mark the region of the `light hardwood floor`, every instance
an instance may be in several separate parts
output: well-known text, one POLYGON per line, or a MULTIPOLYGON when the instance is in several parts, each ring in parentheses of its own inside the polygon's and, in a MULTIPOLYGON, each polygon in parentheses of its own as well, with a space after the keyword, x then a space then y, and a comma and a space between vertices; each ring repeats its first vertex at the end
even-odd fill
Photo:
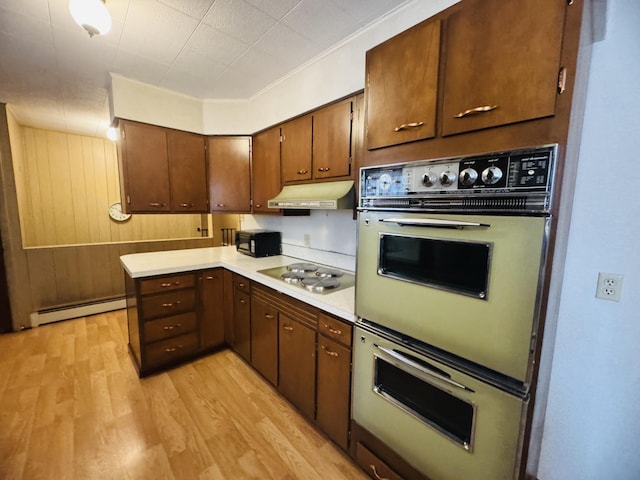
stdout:
POLYGON ((43 326, 17 333, 0 335, 0 479, 11 479, 154 479, 354 479, 369 478, 355 466, 346 455, 319 433, 268 384, 238 357, 227 349, 177 368, 139 380, 127 351, 126 315, 124 310, 43 326))

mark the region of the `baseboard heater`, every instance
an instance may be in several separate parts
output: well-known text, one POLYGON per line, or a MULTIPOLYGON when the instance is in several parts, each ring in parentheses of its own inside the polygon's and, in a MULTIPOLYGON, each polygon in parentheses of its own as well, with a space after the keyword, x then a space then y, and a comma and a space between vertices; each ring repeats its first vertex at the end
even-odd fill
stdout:
POLYGON ((126 308, 126 301, 124 297, 121 297, 80 304, 71 305, 42 310, 37 312, 31 313, 30 318, 31 327, 35 327, 41 325, 54 322, 82 317, 106 312, 126 308))

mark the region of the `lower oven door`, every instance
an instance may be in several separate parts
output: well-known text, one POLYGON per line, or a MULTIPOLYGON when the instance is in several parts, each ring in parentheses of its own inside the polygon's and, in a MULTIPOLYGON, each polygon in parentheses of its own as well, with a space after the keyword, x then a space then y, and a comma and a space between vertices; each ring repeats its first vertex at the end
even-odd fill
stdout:
POLYGON ((462 479, 487 480, 510 479, 516 476, 522 419, 525 413, 526 404, 523 400, 356 326, 354 338, 353 395, 353 419, 361 426, 373 434, 429 478, 458 480, 462 479))
POLYGON ((546 256, 547 236, 549 219, 542 217, 523 217, 429 214, 411 214, 399 212, 360 212, 359 217, 356 289, 356 315, 405 334, 448 352, 523 382, 528 380, 532 341, 537 323, 541 274, 546 256))

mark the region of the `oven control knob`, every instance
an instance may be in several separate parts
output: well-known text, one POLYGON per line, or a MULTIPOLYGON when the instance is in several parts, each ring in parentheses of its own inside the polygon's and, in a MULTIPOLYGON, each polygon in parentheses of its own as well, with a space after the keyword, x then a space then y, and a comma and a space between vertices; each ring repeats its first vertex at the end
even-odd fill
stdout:
POLYGON ((457 176, 456 173, 455 173, 448 170, 446 171, 441 173, 440 176, 440 184, 444 186, 448 186, 453 184, 456 180, 457 176))
POLYGON ((466 186, 470 186, 474 184, 478 178, 478 172, 472 168, 465 168, 460 174, 460 182, 466 186))
POLYGON ((503 174, 500 168, 495 166, 491 166, 482 171, 482 180, 484 184, 491 185, 496 184, 502 178, 503 174))
POLYGON ((433 186, 436 182, 437 181, 436 176, 431 173, 425 173, 422 178, 422 184, 427 187, 429 187, 433 186))

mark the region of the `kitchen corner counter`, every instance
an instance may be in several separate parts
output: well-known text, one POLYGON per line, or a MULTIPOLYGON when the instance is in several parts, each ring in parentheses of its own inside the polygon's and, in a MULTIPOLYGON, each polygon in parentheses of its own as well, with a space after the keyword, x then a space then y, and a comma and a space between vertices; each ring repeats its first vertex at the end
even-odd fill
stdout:
POLYGON ((237 253, 234 246, 227 247, 214 247, 129 254, 120 257, 120 262, 127 274, 133 278, 140 278, 206 269, 218 267, 222 267, 339 317, 350 322, 355 322, 354 306, 355 288, 351 287, 335 292, 323 294, 313 293, 299 286, 286 283, 257 272, 260 270, 287 265, 304 259, 281 255, 261 258, 255 258, 237 253))

